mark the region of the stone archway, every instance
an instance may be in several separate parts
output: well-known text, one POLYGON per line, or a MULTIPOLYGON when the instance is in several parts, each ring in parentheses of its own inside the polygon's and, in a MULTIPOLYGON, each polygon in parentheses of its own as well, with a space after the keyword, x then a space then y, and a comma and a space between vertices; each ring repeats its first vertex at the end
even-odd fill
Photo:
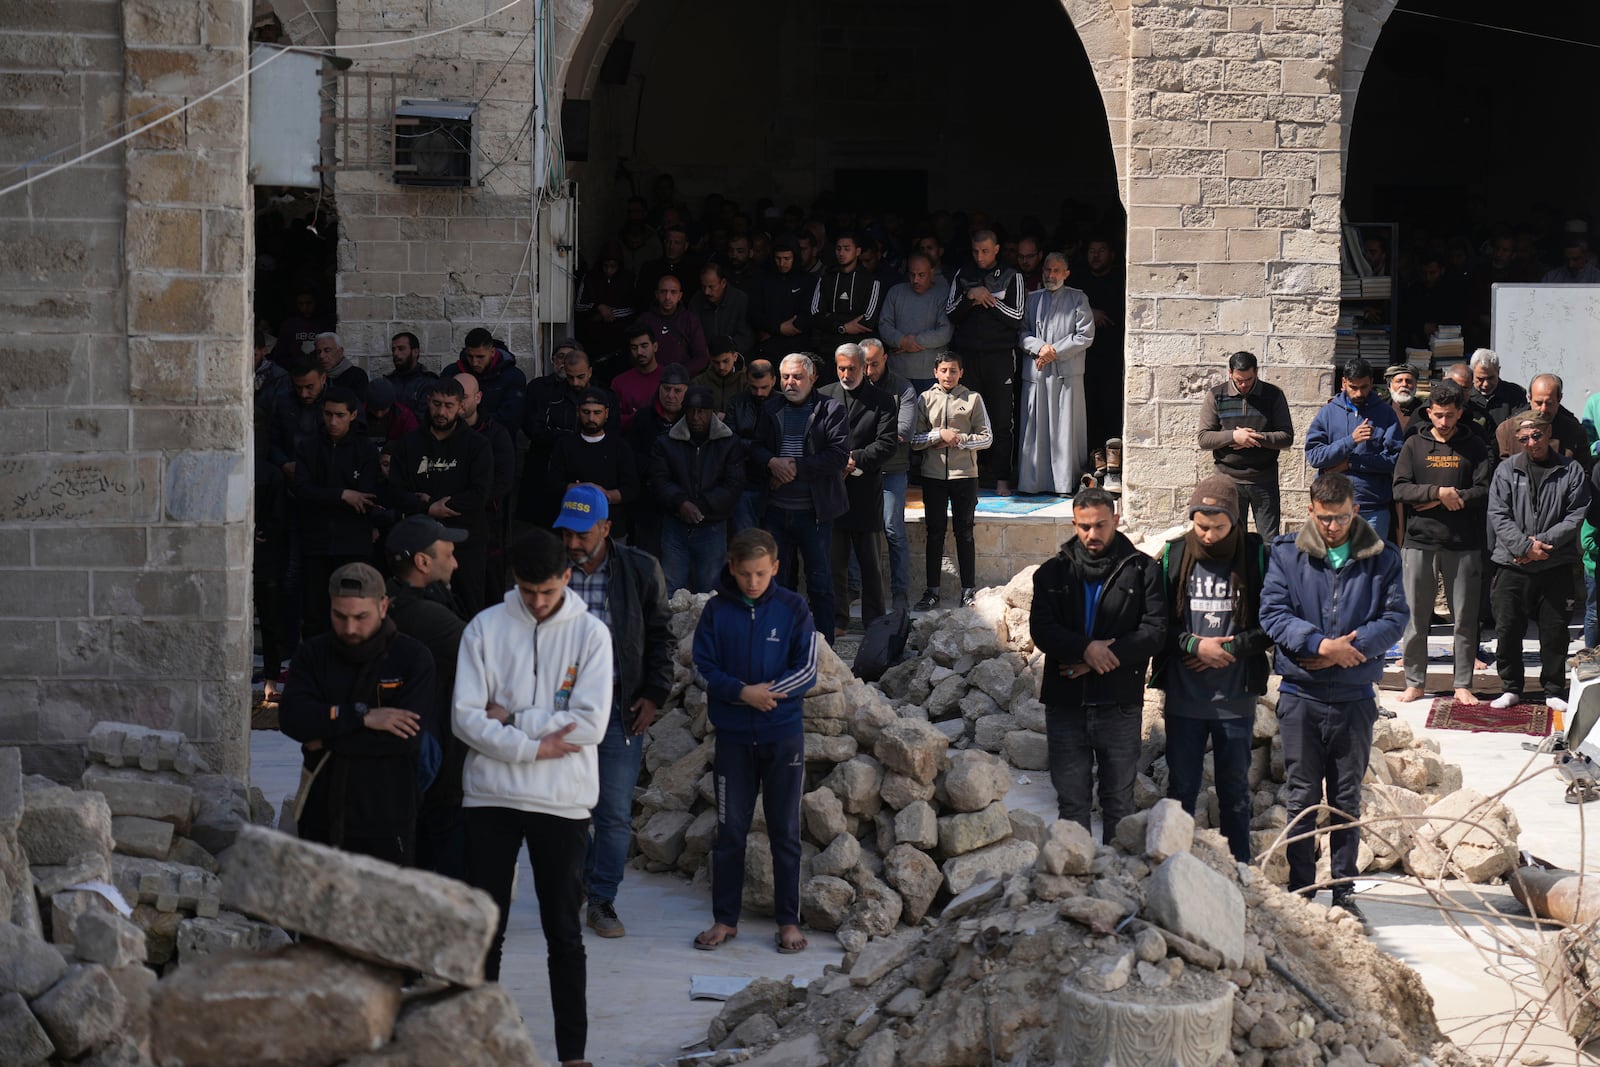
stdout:
POLYGON ((1341 126, 1341 148, 1347 164, 1351 130, 1360 88, 1366 69, 1384 26, 1399 0, 1346 0, 1343 19, 1344 29, 1344 44, 1341 60, 1340 88, 1343 101, 1343 120, 1341 126))

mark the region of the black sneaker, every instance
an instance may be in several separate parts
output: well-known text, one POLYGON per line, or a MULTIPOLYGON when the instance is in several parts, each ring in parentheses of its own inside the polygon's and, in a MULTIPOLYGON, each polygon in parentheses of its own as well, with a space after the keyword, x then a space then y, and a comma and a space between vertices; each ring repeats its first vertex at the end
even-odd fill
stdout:
POLYGON ((927 590, 919 601, 914 606, 913 610, 920 611, 929 611, 938 608, 940 603, 940 598, 938 593, 933 590, 927 590))
POLYGON ((962 589, 960 601, 962 606, 970 606, 974 603, 976 590, 971 587, 962 589))
POLYGON ((1369 924, 1362 910, 1355 902, 1355 893, 1351 891, 1341 893, 1334 893, 1332 899, 1332 905, 1341 908, 1351 915, 1364 927, 1369 924))
POLYGON ((625 928, 618 917, 612 901, 590 901, 587 910, 587 925, 601 937, 610 938, 619 938, 625 935, 625 928))

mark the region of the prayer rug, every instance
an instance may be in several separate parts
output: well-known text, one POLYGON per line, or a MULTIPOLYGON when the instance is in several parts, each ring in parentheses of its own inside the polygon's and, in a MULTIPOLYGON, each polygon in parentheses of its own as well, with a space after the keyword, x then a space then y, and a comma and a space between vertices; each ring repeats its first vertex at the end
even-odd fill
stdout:
POLYGON ((1543 737, 1551 733, 1551 713, 1544 703, 1520 703, 1504 709, 1492 708, 1487 701, 1474 705, 1461 704, 1449 697, 1439 697, 1434 700, 1425 724, 1427 729, 1445 729, 1475 732, 1501 732, 1543 737))

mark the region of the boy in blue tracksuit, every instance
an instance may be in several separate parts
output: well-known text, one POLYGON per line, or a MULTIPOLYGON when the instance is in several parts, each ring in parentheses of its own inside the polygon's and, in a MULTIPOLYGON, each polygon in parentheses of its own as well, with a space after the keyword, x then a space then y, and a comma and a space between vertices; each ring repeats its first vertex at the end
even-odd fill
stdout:
MULTIPOLYGON (((1287 814, 1292 835, 1313 831, 1326 786, 1327 804, 1343 815, 1330 815, 1329 824, 1336 827, 1360 816, 1361 783, 1367 769, 1378 708, 1373 689, 1382 677, 1385 653, 1400 637, 1409 618, 1398 549, 1381 539, 1362 514, 1350 479, 1338 473, 1323 473, 1311 484, 1309 518, 1298 534, 1284 534, 1273 542, 1259 604, 1259 623, 1277 646, 1276 668, 1282 679, 1277 710, 1288 788, 1287 814)), ((1352 898, 1361 831, 1339 827, 1330 832, 1332 900, 1361 918, 1352 898)), ((1314 891, 1316 869, 1313 837, 1287 845, 1290 891, 1314 891)))
POLYGON ((817 643, 809 604, 797 593, 772 584, 778 569, 778 545, 765 530, 748 529, 733 537, 719 589, 705 607, 698 624, 693 647, 694 664, 707 686, 709 714, 717 739, 713 769, 717 796, 718 823, 712 859, 714 925, 695 937, 694 947, 711 951, 737 935, 743 892, 746 843, 758 789, 762 794, 774 870, 774 913, 779 926, 776 941, 779 952, 801 952, 808 944, 799 929, 800 881, 800 803, 804 788, 803 695, 816 683, 818 667, 817 643))
POLYGON ((1392 406, 1373 392, 1373 369, 1365 360, 1351 359, 1341 368, 1343 382, 1341 391, 1319 410, 1310 425, 1305 442, 1306 462, 1321 473, 1343 473, 1351 480, 1363 518, 1383 540, 1391 540, 1393 474, 1405 437, 1392 406))

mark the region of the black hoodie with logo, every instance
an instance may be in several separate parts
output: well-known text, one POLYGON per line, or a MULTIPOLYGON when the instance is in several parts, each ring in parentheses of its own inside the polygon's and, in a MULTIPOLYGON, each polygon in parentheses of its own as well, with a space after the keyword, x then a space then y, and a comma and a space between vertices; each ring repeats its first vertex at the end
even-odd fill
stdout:
POLYGON ((486 529, 486 511, 494 481, 494 465, 491 445, 485 437, 459 419, 454 430, 443 439, 436 438, 430 427, 423 427, 406 435, 397 442, 391 465, 391 481, 398 490, 399 509, 406 514, 425 513, 433 502, 450 496, 450 507, 461 514, 440 520, 444 525, 480 534, 486 529))

